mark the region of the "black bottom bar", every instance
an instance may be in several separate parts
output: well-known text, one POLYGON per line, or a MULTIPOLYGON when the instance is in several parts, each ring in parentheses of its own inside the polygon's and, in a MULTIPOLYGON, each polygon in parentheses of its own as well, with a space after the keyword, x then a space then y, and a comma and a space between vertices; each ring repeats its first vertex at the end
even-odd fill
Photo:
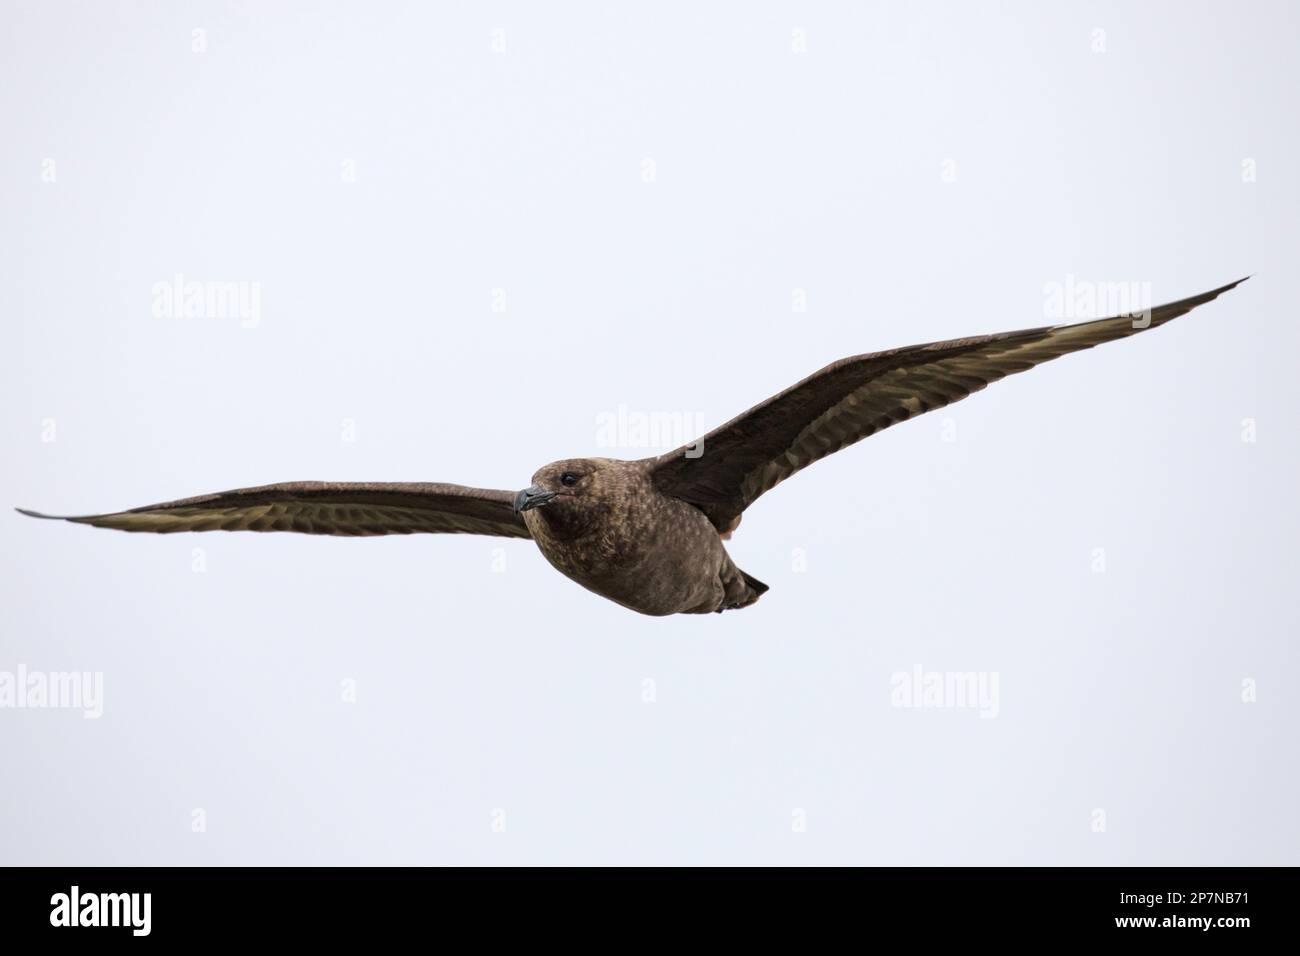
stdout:
POLYGON ((329 944, 403 938, 418 930, 426 940, 477 939, 495 944, 513 932, 532 933, 531 945, 594 932, 614 919, 628 938, 670 944, 689 922, 739 940, 774 943, 774 934, 815 937, 840 929, 863 941, 900 935, 926 946, 936 941, 1065 940, 1100 937, 1181 943, 1198 937, 1223 942, 1291 934, 1295 869, 696 869, 252 869, 238 868, 94 869, 0 869, 0 917, 7 942, 36 938, 45 943, 74 935, 79 945, 139 938, 201 943, 316 939, 329 944))

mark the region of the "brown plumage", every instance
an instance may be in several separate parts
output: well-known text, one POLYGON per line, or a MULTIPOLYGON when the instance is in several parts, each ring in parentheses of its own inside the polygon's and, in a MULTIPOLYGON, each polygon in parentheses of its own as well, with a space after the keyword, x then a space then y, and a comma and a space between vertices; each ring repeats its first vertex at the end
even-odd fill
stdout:
MULTIPOLYGON (((429 483, 285 483, 211 494, 107 514, 64 518, 73 522, 130 531, 156 532, 242 530, 361 536, 424 532, 463 533, 532 538, 552 566, 590 590, 644 614, 703 613, 749 606, 768 588, 735 566, 721 542, 737 528, 744 510, 764 493, 808 465, 893 424, 957 401, 997 380, 1055 358, 1164 324, 1238 285, 1240 281, 1155 309, 1138 319, 1127 316, 921 345, 852 357, 834 363, 684 447, 660 457, 640 460, 574 459, 551 463, 534 474, 531 487, 517 493, 429 483)), ((55 517, 18 509, 34 517, 55 517)))

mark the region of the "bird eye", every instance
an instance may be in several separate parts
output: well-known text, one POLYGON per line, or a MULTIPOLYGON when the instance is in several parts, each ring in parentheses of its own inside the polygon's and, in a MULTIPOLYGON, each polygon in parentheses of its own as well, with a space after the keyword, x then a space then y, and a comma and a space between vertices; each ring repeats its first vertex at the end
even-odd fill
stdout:
POLYGON ((577 484, 579 477, 576 473, 569 472, 562 473, 561 480, 562 485, 571 487, 577 484))

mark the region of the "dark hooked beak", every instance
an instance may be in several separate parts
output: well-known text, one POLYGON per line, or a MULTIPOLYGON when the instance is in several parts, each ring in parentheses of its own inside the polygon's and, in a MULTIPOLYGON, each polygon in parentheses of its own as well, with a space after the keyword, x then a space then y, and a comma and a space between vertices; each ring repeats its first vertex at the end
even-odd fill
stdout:
POLYGON ((513 505, 515 513, 521 513, 541 506, 547 503, 557 496, 556 492, 546 490, 539 485, 535 484, 518 492, 514 499, 513 505))

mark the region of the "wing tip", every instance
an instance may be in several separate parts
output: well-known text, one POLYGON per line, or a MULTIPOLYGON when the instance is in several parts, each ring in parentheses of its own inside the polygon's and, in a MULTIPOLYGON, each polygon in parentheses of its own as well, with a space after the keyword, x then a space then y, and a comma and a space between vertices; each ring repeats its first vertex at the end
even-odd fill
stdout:
POLYGON ((76 523, 87 523, 96 518, 105 517, 105 515, 84 515, 80 516, 68 515, 58 515, 48 514, 29 509, 19 507, 15 507, 14 510, 23 515, 28 517, 45 520, 65 521, 76 523))
POLYGON ((1181 301, 1177 303, 1170 303, 1174 306, 1185 305, 1188 311, 1197 307, 1213 301, 1225 293, 1234 289, 1249 279, 1253 277, 1253 273, 1219 287, 1181 301))
MULTIPOLYGON (((1202 293, 1145 310, 1148 317, 1154 320, 1145 325, 1134 327, 1138 330, 1163 325, 1217 299, 1222 295, 1253 277, 1252 273, 1229 283, 1202 293)), ((1133 313, 1132 316, 1117 316, 1113 318, 1123 318, 1134 317, 1141 313, 1133 313)), ((1068 326, 1059 326, 1056 328, 1068 328, 1068 326)), ((1083 325, 1088 323, 1078 323, 1083 325)))

